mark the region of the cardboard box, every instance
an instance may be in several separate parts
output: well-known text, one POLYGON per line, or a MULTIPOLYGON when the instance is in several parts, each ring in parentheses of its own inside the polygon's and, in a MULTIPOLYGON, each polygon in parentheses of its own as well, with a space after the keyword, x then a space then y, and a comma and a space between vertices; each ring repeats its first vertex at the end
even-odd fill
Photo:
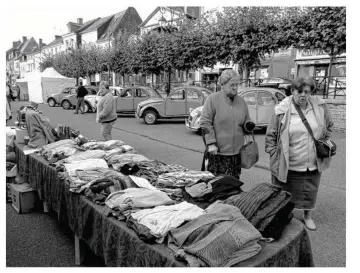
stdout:
POLYGON ((27 183, 23 183, 25 184, 10 184, 12 203, 13 208, 20 214, 21 213, 25 213, 31 211, 34 207, 35 209, 36 195, 35 190, 31 188, 29 184, 27 183))
POLYGON ((27 136, 28 136, 28 134, 27 129, 23 129, 17 128, 15 129, 16 131, 16 142, 19 143, 25 143, 24 137, 27 136))

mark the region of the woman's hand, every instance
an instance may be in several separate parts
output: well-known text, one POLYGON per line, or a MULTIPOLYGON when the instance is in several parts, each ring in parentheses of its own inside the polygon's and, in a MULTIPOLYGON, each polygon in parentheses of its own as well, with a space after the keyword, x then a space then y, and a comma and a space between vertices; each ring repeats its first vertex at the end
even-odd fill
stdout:
POLYGON ((216 145, 212 144, 208 146, 208 152, 211 154, 216 155, 218 151, 218 147, 216 145))

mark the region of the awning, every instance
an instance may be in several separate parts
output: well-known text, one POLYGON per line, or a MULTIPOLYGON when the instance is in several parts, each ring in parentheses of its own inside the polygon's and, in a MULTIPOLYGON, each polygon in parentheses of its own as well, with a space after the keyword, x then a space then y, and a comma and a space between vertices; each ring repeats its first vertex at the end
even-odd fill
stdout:
MULTIPOLYGON (((321 64, 329 64, 330 62, 330 58, 326 58, 328 59, 306 59, 308 60, 301 59, 297 59, 295 60, 296 64, 301 65, 321 64)), ((333 61, 333 63, 337 63, 346 62, 346 58, 334 58, 333 61)))

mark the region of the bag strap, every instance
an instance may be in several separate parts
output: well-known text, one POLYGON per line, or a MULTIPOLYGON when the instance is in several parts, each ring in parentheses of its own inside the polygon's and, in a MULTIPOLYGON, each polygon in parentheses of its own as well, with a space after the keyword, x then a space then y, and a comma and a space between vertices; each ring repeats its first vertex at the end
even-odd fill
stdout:
POLYGON ((311 128, 306 118, 300 108, 299 105, 297 105, 294 101, 294 100, 291 101, 293 102, 295 109, 296 109, 298 113, 301 118, 302 121, 307 129, 309 133, 312 137, 315 141, 316 140, 314 136, 311 128))

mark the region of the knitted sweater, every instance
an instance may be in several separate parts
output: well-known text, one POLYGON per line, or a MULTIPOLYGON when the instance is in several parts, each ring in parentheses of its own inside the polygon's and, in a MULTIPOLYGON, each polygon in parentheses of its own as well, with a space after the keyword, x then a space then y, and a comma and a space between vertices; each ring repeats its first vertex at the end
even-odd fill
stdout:
POLYGON ((116 105, 116 101, 114 97, 109 89, 107 89, 103 91, 103 95, 100 99, 97 105, 97 119, 99 123, 110 121, 117 119, 116 105))
POLYGON ((200 123, 200 128, 206 128, 209 132, 205 137, 206 145, 214 144, 218 147, 220 155, 234 155, 239 154, 240 150, 244 143, 244 136, 243 127, 244 123, 250 119, 248 107, 243 98, 236 95, 232 103, 223 91, 222 91, 211 94, 206 100, 201 114, 200 123))
POLYGON ((288 203, 291 199, 291 194, 287 192, 282 190, 281 187, 273 185, 266 183, 262 183, 255 186, 251 191, 247 192, 242 192, 236 195, 230 197, 224 201, 225 204, 229 204, 238 207, 247 220, 249 220, 251 224, 255 226, 259 231, 263 231, 266 227, 272 220, 278 211, 288 203))
POLYGON ((183 249, 188 254, 196 256, 209 266, 217 267, 222 266, 230 266, 257 254, 261 248, 256 242, 261 238, 261 234, 250 224, 236 207, 225 204, 220 204, 216 202, 206 209, 207 213, 170 232, 170 243, 169 247, 175 251, 177 246, 179 250, 183 249))

